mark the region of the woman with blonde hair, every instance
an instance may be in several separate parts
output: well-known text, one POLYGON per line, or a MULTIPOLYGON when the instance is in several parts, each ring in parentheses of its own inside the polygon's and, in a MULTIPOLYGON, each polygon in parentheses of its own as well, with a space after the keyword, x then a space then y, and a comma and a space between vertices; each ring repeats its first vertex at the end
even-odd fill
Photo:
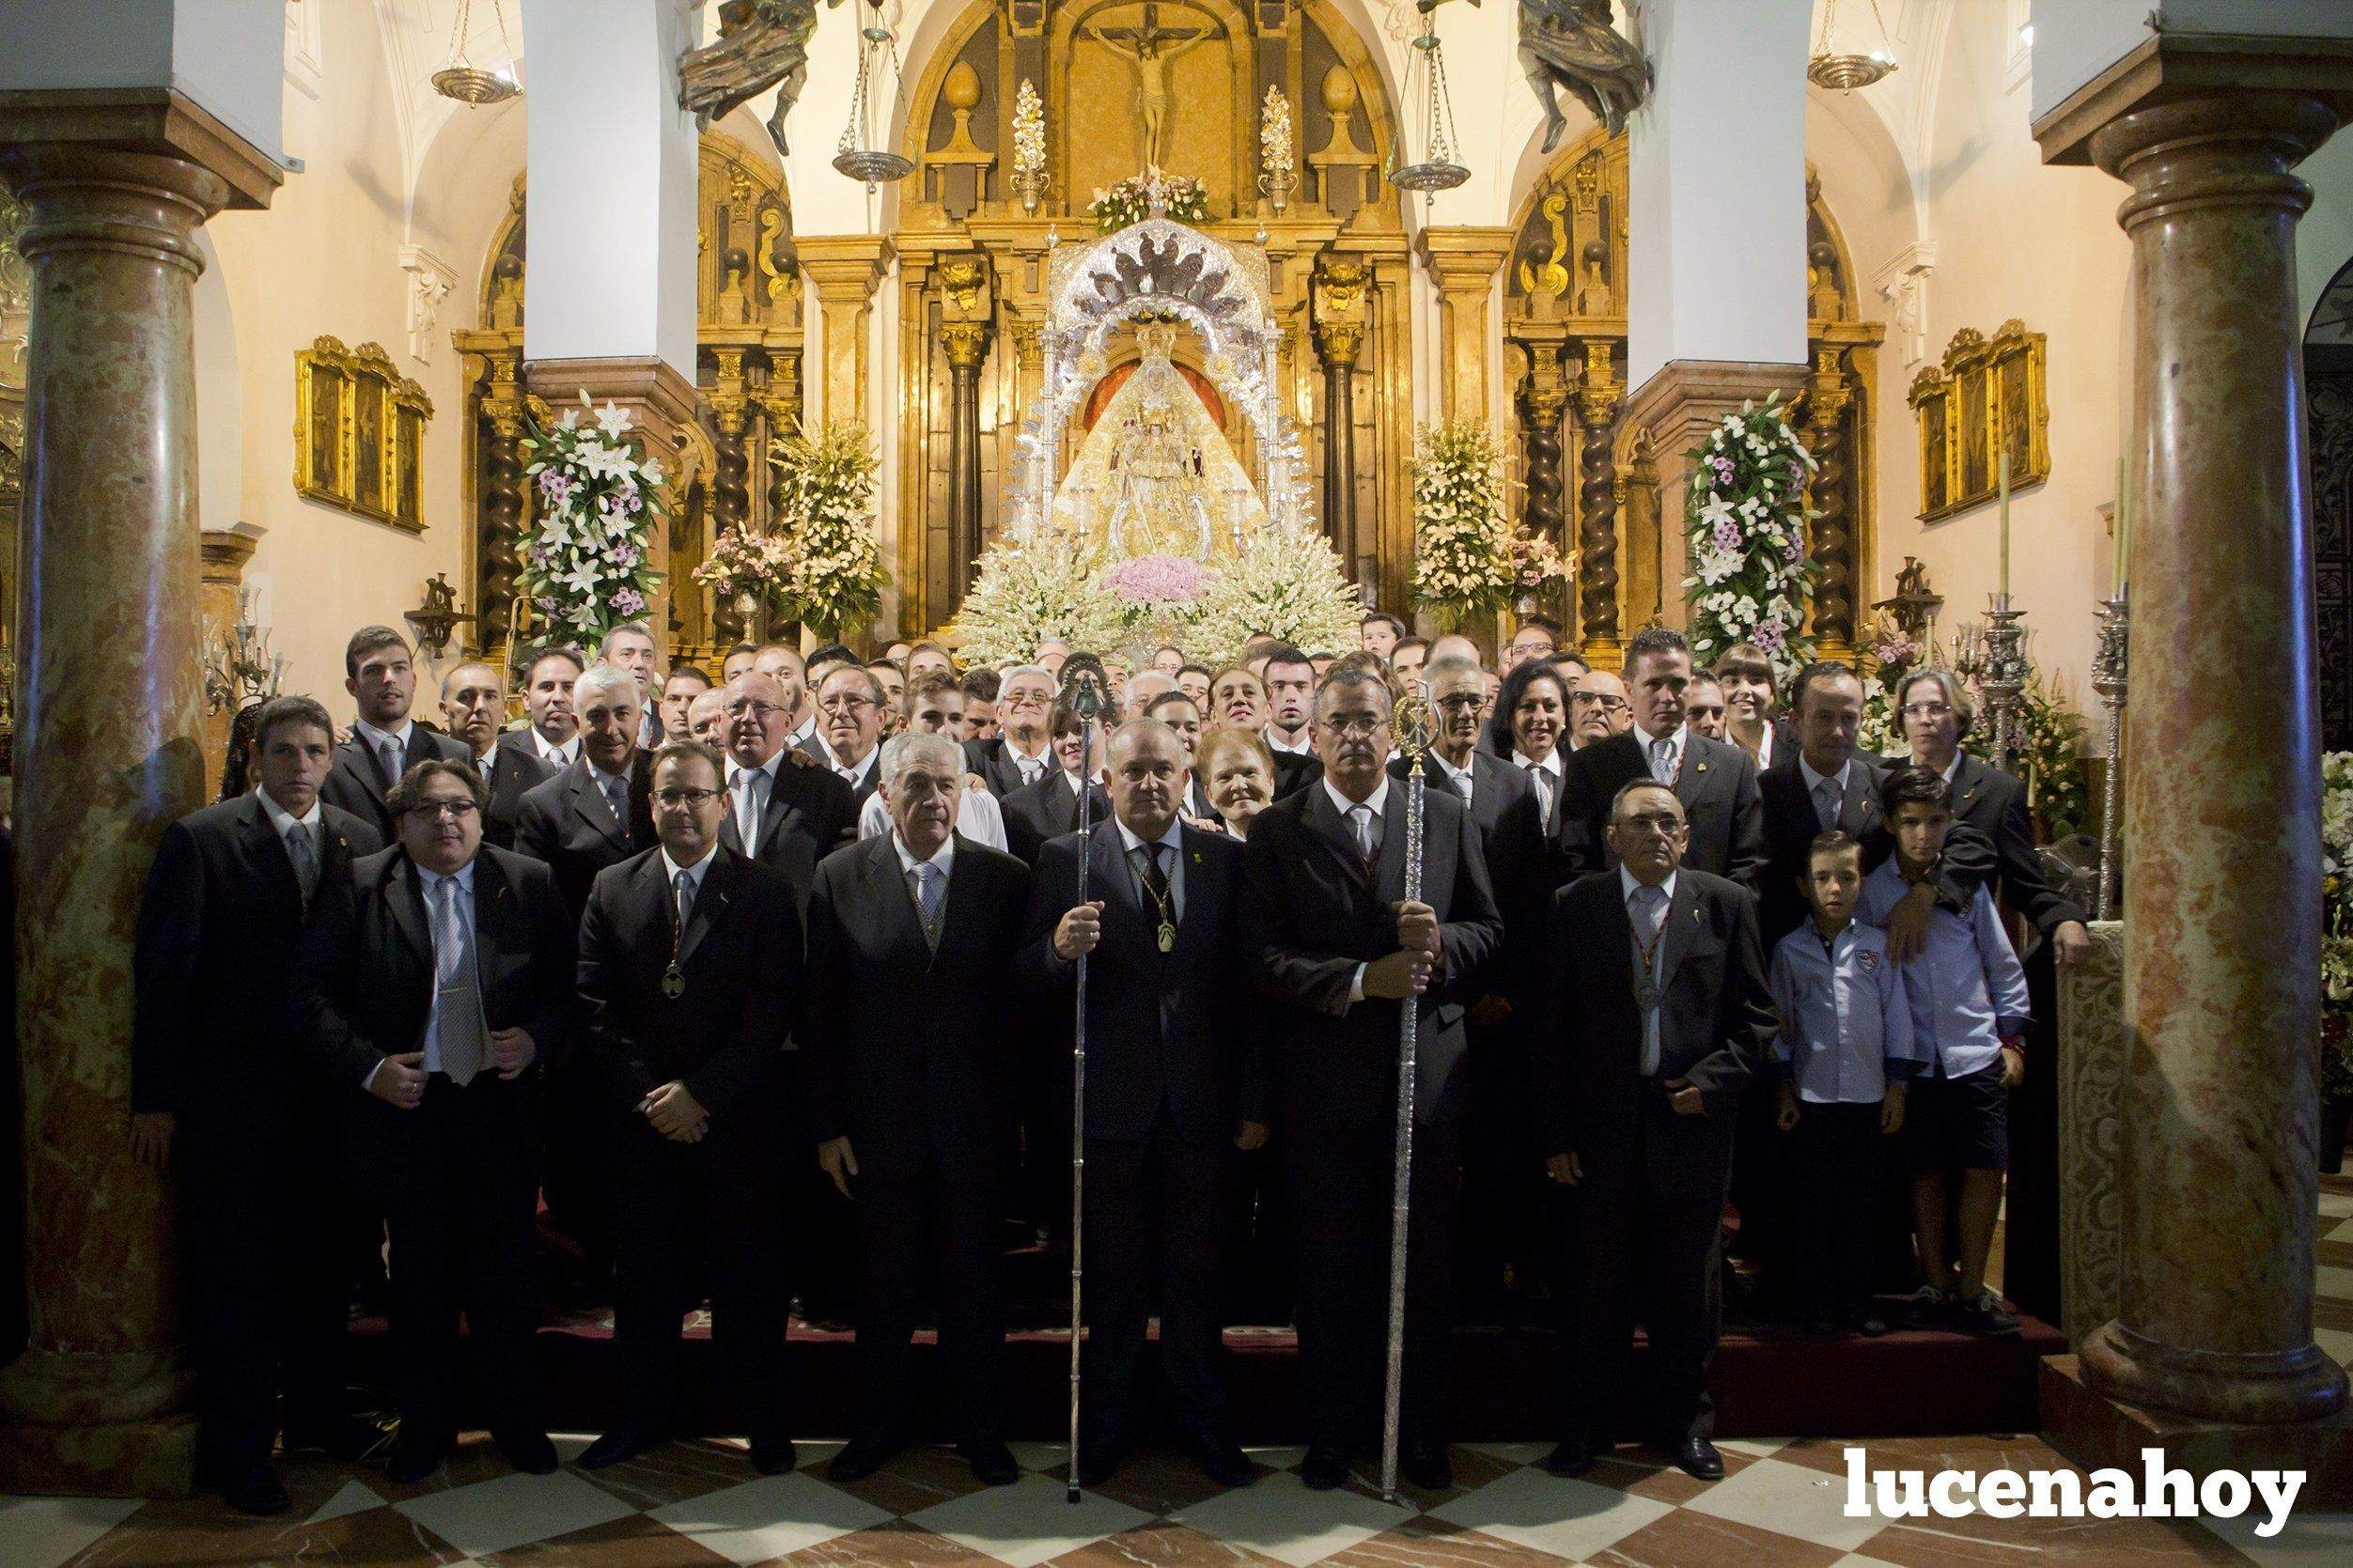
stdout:
POLYGON ((1272 756, 1262 737, 1251 729, 1233 724, 1216 724, 1202 732, 1195 751, 1194 767, 1208 800, 1227 831, 1239 839, 1246 839, 1250 820, 1274 799, 1275 768, 1272 756))

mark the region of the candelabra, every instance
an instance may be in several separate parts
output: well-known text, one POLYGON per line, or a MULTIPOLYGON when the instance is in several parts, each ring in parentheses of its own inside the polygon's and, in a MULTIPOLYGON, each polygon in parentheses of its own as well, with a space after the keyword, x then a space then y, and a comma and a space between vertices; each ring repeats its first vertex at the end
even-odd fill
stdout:
POLYGON ((2106 712, 2107 758, 2101 817, 2097 918, 2105 922, 2116 918, 2120 873, 2122 744, 2128 666, 2129 612, 2127 587, 2120 583, 2113 596, 2099 605, 2099 624, 2091 683, 2106 712))
POLYGON ((2007 593, 1992 595, 1984 633, 1985 650, 1981 688, 1994 724, 1996 760, 2002 768, 2015 772, 2018 713, 2031 668, 2024 652, 2025 629, 2018 624, 2025 612, 2012 608, 2007 593))
POLYGON ((270 651, 271 629, 254 623, 251 588, 239 588, 237 622, 225 630, 206 617, 203 681, 208 712, 215 715, 278 694, 286 659, 270 651))

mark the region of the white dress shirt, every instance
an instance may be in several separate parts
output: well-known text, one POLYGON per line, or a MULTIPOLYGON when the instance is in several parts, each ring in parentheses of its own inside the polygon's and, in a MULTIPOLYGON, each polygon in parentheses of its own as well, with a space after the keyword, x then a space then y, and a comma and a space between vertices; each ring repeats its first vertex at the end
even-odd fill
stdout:
MULTIPOLYGON (((1162 860, 1162 869, 1169 891, 1171 920, 1181 923, 1184 903, 1184 863, 1181 820, 1172 819, 1168 829, 1151 844, 1166 846, 1170 852, 1162 860)), ((1123 854, 1131 874, 1135 875, 1136 852, 1147 843, 1114 816, 1114 822, 1122 843, 1123 854)), ((1139 903, 1145 907, 1147 918, 1154 916, 1149 896, 1144 890, 1141 877, 1136 876, 1139 903)))
POLYGON ((699 901, 702 882, 716 858, 717 845, 715 840, 701 859, 692 865, 682 866, 671 857, 666 847, 660 851, 665 873, 665 885, 670 891, 671 900, 675 908, 677 877, 682 871, 687 877, 693 900, 699 901))
POLYGON ((319 800, 315 797, 307 813, 299 818, 289 815, 273 800, 267 789, 257 787, 256 791, 270 823, 283 842, 292 828, 299 825, 309 830, 314 857, 323 855, 323 811, 319 800))
POLYGON ((580 739, 576 731, 571 738, 561 746, 551 743, 534 727, 529 732, 531 742, 540 759, 553 769, 561 770, 577 759, 580 752, 580 739))
POLYGON ((1300 740, 1294 744, 1284 740, 1279 730, 1270 723, 1262 731, 1262 737, 1270 750, 1276 753, 1301 755, 1313 754, 1313 745, 1306 728, 1301 728, 1300 740))
POLYGON ((397 757, 391 766, 393 782, 397 784, 403 770, 406 753, 414 725, 413 720, 404 719, 397 731, 382 730, 355 717, 352 728, 354 736, 361 740, 372 757, 381 757, 386 741, 393 742, 397 757))
POLYGON ((1559 799, 1562 783, 1562 770, 1559 747, 1542 760, 1533 758, 1514 747, 1513 761, 1530 774, 1532 784, 1538 793, 1542 816, 1548 825, 1552 821, 1554 805, 1559 799))
POLYGON ((832 768, 854 792, 862 786, 878 763, 880 749, 878 745, 858 764, 845 764, 835 755, 832 768))
POLYGON ((1473 766, 1457 768, 1437 751, 1432 750, 1428 754, 1459 793, 1467 807, 1474 798, 1475 753, 1473 766))

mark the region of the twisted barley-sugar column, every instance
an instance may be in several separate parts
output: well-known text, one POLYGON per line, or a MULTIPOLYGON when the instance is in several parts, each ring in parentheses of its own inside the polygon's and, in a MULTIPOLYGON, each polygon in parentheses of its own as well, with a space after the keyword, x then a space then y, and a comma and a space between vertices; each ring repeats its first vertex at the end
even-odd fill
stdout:
POLYGON ((132 938, 147 873, 164 826, 203 801, 192 287, 203 265, 195 231, 230 197, 224 179, 189 161, 83 144, 0 147, 0 172, 30 211, 18 245, 32 272, 34 327, 28 360, 16 794, 19 998, 28 1230, 28 1347, 0 1376, 0 1490, 179 1494, 190 1486, 194 1431, 188 1377, 178 1353, 179 1280, 166 1186, 132 1159, 129 1144, 132 938))
POLYGON ((2119 215, 2133 245, 2134 419, 2159 439, 2129 443, 2143 467, 2131 492, 2147 500, 2131 536, 2134 628, 2125 776, 2127 783, 2123 1272, 2117 1318, 2092 1332, 2080 1352, 2086 1377, 2122 1402, 2219 1421, 2281 1423, 2330 1418, 2345 1405, 2346 1374, 2314 1344, 2320 851, 2311 528, 2292 237, 2311 192, 2290 171, 2335 129, 2332 112, 2308 96, 2251 92, 2178 101, 2121 116, 2094 134, 2094 159, 2133 188, 2119 215))
MULTIPOLYGON (((1579 395, 1582 443, 1580 458, 1580 619, 1582 644, 1589 658, 1615 652, 1620 637, 1613 440, 1624 389, 1612 381, 1593 382, 1590 365, 1588 382, 1579 395)), ((1613 659, 1606 666, 1617 667, 1613 659)))
POLYGON ((1520 388, 1518 399, 1526 458, 1525 483, 1520 523, 1522 532, 1561 545, 1564 527, 1562 458, 1564 454, 1562 422, 1569 393, 1565 386, 1538 384, 1533 378, 1520 388))
POLYGON ((1847 413, 1855 397, 1841 363, 1843 351, 1834 345, 1816 344, 1815 368, 1808 384, 1804 440, 1817 465, 1813 477, 1811 505, 1820 514, 1812 524, 1812 558, 1818 570, 1813 600, 1813 630, 1825 657, 1844 657, 1851 652, 1855 633, 1852 521, 1849 515, 1850 472, 1847 413))
POLYGON ((507 370, 509 399, 491 404, 485 409, 491 426, 486 448, 480 525, 479 598, 481 609, 478 624, 484 648, 503 655, 513 625, 522 548, 524 504, 521 442, 523 426, 520 390, 512 385, 512 365, 507 370))

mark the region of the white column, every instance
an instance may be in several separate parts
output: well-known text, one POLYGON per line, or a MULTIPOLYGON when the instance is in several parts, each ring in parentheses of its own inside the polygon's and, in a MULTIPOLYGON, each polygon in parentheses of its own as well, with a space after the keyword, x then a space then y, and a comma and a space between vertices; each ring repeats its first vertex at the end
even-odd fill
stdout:
POLYGON ((528 116, 528 215, 530 243, 524 352, 527 361, 658 358, 691 381, 694 374, 697 142, 693 117, 679 109, 678 62, 693 39, 697 0, 522 0, 528 116))
POLYGON ((1638 40, 1657 72, 1651 98, 1631 119, 1629 155, 1628 385, 1641 388, 1663 365, 1675 361, 1799 364, 1806 360, 1804 112, 1809 0, 1652 0, 1642 8, 1638 40))

